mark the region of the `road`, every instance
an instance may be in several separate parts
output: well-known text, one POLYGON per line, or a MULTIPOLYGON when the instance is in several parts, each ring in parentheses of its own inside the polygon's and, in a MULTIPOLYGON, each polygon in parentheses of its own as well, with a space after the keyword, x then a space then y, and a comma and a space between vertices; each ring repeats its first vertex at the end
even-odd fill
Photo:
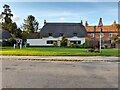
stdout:
POLYGON ((112 62, 70 62, 44 61, 18 60, 3 60, 2 63, 2 87, 5 88, 118 88, 118 63, 112 62))

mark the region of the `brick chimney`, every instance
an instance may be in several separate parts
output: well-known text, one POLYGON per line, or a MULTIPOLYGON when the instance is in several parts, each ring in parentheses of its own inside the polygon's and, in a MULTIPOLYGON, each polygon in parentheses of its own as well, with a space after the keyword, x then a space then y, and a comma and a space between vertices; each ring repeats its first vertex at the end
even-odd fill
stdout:
POLYGON ((81 19, 81 23, 83 26, 83 21, 81 19))
POLYGON ((85 22, 85 27, 87 27, 88 26, 88 22, 86 20, 85 22))
POLYGON ((46 20, 44 20, 44 26, 46 24, 46 20))
POLYGON ((116 22, 115 19, 112 25, 115 26, 116 26, 116 22))

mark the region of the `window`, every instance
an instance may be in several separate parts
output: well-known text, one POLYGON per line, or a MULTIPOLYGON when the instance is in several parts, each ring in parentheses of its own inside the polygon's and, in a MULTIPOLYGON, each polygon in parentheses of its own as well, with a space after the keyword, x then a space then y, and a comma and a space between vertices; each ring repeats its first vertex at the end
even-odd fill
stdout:
POLYGON ((104 42, 104 40, 101 40, 102 45, 104 42))
POLYGON ((77 33, 73 33, 74 36, 77 36, 77 33))
POLYGON ((109 40, 110 44, 112 43, 112 40, 109 40))
POLYGON ((53 44, 54 42, 58 42, 53 40, 54 41, 50 40, 49 40, 48 39, 47 44, 53 44))
POLYGON ((60 33, 60 36, 63 36, 63 33, 60 33))
POLYGON ((101 37, 104 37, 104 33, 101 33, 101 37))
POLYGON ((81 41, 78 41, 78 44, 81 44, 81 41))
POLYGON ((81 41, 69 41, 75 44, 81 44, 81 41))
POLYGON ((51 41, 47 41, 47 44, 53 44, 53 41, 49 40, 51 41))
POLYGON ((109 37, 112 37, 112 33, 109 33, 109 37))
POLYGON ((94 37, 94 33, 91 33, 91 37, 94 37))
POLYGON ((76 44, 76 41, 69 41, 72 43, 76 44))
POLYGON ((52 37, 52 33, 48 33, 50 37, 51 35, 52 37))

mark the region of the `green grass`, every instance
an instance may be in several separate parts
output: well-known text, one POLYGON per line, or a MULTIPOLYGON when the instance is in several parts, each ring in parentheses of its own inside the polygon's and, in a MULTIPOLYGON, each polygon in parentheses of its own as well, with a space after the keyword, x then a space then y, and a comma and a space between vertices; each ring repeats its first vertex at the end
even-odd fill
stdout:
POLYGON ((120 56, 120 54, 118 54, 118 49, 102 49, 102 53, 95 53, 87 52, 87 49, 75 48, 67 48, 51 47, 29 47, 20 49, 18 48, 14 49, 11 47, 2 47, 1 52, 0 50, 0 55, 14 55, 18 56, 16 55, 21 56, 120 56))

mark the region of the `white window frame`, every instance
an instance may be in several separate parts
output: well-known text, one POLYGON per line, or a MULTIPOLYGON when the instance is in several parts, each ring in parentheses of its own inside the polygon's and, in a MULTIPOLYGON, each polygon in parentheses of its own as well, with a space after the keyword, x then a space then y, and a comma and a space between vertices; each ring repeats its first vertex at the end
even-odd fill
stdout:
POLYGON ((109 37, 112 37, 114 35, 111 33, 109 33, 109 37))
POLYGON ((101 37, 104 37, 104 33, 101 33, 101 37))
POLYGON ((93 33, 92 32, 90 36, 93 37, 96 35, 93 33))

